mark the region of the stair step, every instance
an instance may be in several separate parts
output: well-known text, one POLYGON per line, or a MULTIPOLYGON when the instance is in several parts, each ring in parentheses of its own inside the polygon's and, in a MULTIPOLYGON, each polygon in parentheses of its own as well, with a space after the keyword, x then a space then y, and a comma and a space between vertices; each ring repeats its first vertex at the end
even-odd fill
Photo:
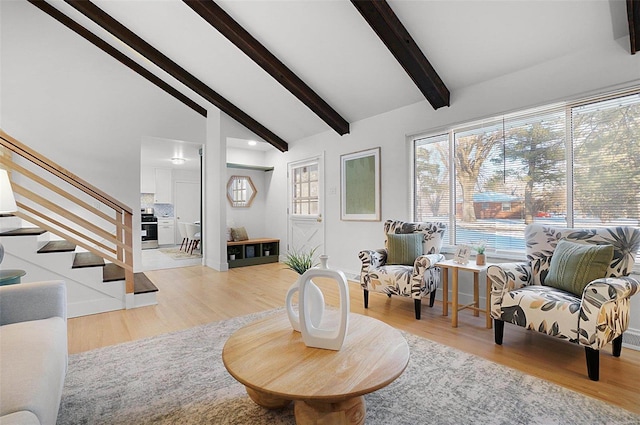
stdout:
MULTIPOLYGON (((159 290, 143 272, 139 273, 134 273, 134 294, 139 294, 143 293, 156 292, 159 290)), ((122 267, 112 263, 110 263, 105 265, 103 272, 103 282, 108 282, 120 280, 125 280, 125 271, 122 267)))
POLYGON ((73 268, 101 267, 104 267, 105 265, 104 259, 90 252, 83 252, 81 253, 76 253, 74 257, 74 261, 72 267, 73 268))
POLYGON ((144 273, 140 272, 141 273, 134 273, 134 294, 140 294, 144 293, 157 292, 158 288, 152 283, 144 273))
POLYGON ((46 253, 67 252, 71 252, 75 251, 76 245, 68 241, 50 241, 48 243, 36 252, 40 253, 46 253))
POLYGON ((109 282, 121 280, 125 280, 125 270, 120 266, 116 264, 112 263, 107 263, 103 269, 103 282, 109 282))
POLYGON ((31 228, 20 228, 7 231, 0 233, 0 236, 34 236, 40 235, 48 231, 40 228, 35 227, 31 228))

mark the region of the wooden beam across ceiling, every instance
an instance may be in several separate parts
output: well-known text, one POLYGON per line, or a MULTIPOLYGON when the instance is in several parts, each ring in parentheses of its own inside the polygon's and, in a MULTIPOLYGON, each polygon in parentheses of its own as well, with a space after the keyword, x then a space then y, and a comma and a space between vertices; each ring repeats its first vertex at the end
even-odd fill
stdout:
POLYGON ((135 72, 201 115, 207 117, 207 110, 179 91, 112 46, 52 6, 47 3, 43 0, 27 0, 32 4, 87 40, 135 72))
POLYGON ((640 0, 627 0, 627 11, 629 27, 630 40, 631 54, 634 54, 640 50, 640 0))
POLYGON ((391 52, 408 74, 435 110, 444 106, 450 106, 450 92, 402 23, 385 0, 351 0, 352 3, 391 52))
POLYGON ((349 133, 349 123, 292 71, 256 39, 218 5, 212 0, 183 0, 187 5, 223 35, 257 64, 308 107, 339 134, 343 135, 349 133))
POLYGON ((64 0, 70 5, 120 40, 195 92, 272 145, 283 152, 288 151, 288 144, 282 139, 240 109, 151 45, 124 26, 89 0, 64 0))

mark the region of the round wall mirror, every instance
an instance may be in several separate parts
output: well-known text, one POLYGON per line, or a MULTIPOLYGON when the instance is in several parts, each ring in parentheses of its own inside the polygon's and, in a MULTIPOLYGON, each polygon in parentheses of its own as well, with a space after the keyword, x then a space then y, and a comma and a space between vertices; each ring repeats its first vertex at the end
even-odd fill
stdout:
POLYGON ((230 176, 227 186, 227 198, 232 207, 250 207, 257 193, 257 191, 250 177, 248 176, 230 176))

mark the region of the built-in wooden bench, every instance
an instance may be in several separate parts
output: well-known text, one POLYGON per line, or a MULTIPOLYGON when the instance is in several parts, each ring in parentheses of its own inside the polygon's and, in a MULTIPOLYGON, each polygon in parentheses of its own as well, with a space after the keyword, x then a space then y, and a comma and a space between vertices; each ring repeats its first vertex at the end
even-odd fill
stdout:
POLYGON ((227 255, 229 267, 230 268, 278 262, 279 252, 279 239, 263 238, 259 238, 240 241, 235 241, 227 242, 227 255))

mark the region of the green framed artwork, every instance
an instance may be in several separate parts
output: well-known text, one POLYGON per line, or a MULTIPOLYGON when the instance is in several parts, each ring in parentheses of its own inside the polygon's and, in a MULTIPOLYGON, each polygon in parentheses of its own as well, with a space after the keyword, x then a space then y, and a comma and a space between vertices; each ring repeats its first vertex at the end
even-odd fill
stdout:
POLYGON ((367 221, 381 221, 380 184, 380 147, 348 154, 341 155, 341 220, 367 221))

